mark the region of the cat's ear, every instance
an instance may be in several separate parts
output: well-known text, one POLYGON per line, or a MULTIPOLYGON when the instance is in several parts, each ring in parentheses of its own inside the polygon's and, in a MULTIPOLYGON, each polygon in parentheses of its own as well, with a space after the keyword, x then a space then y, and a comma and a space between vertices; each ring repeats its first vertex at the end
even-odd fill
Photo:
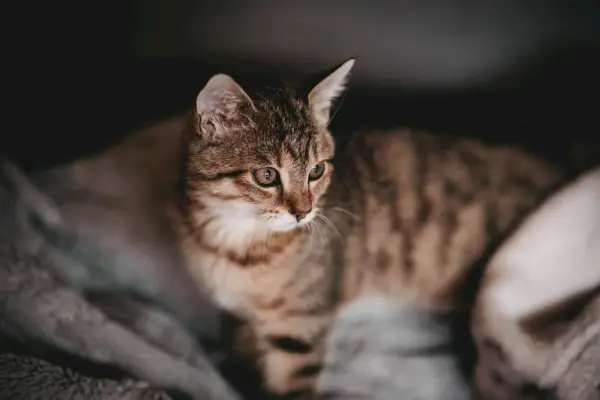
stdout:
POLYGON ((520 321, 563 305, 600 287, 600 167, 587 173, 555 194, 524 222, 518 230, 508 238, 491 259, 483 280, 478 302, 480 306, 516 321, 520 321))
POLYGON ((317 84, 309 93, 308 98, 309 106, 318 123, 326 127, 330 121, 331 108, 334 100, 338 97, 345 88, 350 72, 354 65, 355 61, 353 58, 345 62, 317 84))
POLYGON ((218 74, 211 77, 204 87, 197 96, 196 105, 196 113, 201 117, 203 128, 210 131, 206 133, 217 135, 225 131, 228 124, 238 118, 238 116, 249 108, 254 108, 251 98, 234 79, 227 75, 223 74, 218 74))

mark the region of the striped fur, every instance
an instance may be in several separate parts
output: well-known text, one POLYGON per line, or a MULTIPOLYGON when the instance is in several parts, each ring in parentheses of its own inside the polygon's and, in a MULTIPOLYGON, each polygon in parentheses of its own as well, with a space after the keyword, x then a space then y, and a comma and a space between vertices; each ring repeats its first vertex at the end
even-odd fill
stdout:
POLYGON ((287 86, 248 94, 227 80, 228 90, 222 101, 230 101, 237 90, 236 102, 213 115, 194 112, 189 116, 185 138, 185 162, 182 171, 183 193, 178 221, 190 268, 200 284, 209 288, 219 305, 247 320, 255 330, 268 390, 281 395, 312 388, 322 363, 324 338, 338 307, 368 293, 399 296, 429 307, 452 309, 460 306, 463 288, 474 263, 530 209, 563 178, 560 172, 537 158, 509 147, 490 147, 478 141, 408 130, 359 132, 339 145, 334 158, 334 141, 308 97, 287 86), (281 230, 266 223, 270 215, 288 215, 301 198, 310 198, 314 216, 309 223, 281 230), (268 166, 278 168, 284 177, 282 188, 262 188, 252 180, 252 170, 268 166), (326 172, 320 180, 307 184, 308 170, 319 161, 326 161, 326 172))

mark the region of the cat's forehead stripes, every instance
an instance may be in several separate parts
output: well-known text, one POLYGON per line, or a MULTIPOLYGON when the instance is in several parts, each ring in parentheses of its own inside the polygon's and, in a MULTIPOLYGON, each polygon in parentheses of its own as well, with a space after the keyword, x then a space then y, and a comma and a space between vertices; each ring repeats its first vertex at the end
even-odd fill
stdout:
POLYGON ((298 98, 296 94, 291 90, 281 89, 275 90, 271 89, 267 94, 262 93, 258 99, 253 101, 258 111, 264 113, 268 118, 268 122, 274 127, 278 127, 282 135, 295 134, 300 132, 304 133, 308 128, 312 128, 312 122, 308 110, 307 103, 298 98))
POLYGON ((265 144, 265 148, 274 157, 278 167, 283 167, 306 170, 315 157, 318 146, 319 133, 312 120, 306 103, 295 97, 294 93, 289 90, 281 89, 277 90, 271 89, 270 91, 260 94, 254 102, 258 113, 257 118, 257 139, 265 144))

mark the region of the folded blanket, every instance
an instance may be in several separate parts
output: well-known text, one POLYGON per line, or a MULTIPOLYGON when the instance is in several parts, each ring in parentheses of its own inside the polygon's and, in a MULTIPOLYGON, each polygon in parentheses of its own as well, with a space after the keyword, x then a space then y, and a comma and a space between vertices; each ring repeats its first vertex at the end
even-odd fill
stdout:
POLYGON ((476 381, 483 399, 533 399, 600 400, 600 168, 589 172, 552 197, 515 232, 494 255, 487 270, 478 296, 473 322, 473 327, 480 355, 477 368, 476 381))
MULTIPOLYGON (((63 209, 54 209, 46 194, 9 164, 0 161, 0 342, 4 367, 0 372, 0 398, 51 399, 70 398, 67 393, 98 393, 105 389, 117 395, 142 393, 129 383, 99 381, 80 372, 76 365, 66 365, 71 357, 97 365, 97 370, 118 369, 120 378, 133 377, 157 387, 191 395, 196 399, 208 398, 231 400, 239 398, 219 374, 192 334, 211 331, 193 328, 214 325, 216 314, 202 303, 205 299, 196 288, 182 297, 183 290, 172 277, 177 275, 177 264, 159 264, 164 258, 154 259, 147 254, 165 249, 158 240, 157 248, 151 248, 151 242, 126 230, 110 229, 111 223, 102 225, 102 218, 94 225, 65 223, 63 209), (190 312, 166 313, 185 299, 191 303, 182 305, 190 312), (99 240, 95 242, 75 228, 90 228, 99 240), (18 343, 28 351, 24 356, 14 355, 11 347, 18 343), (60 368, 53 368, 46 362, 34 358, 53 358, 60 368), (134 294, 144 295, 159 301, 140 302, 134 294), (105 238, 112 238, 113 248, 106 246, 105 238), (55 378, 59 379, 54 386, 43 383, 55 378), (99 299, 100 294, 110 297, 112 302, 99 299), (166 278, 152 274, 153 267, 166 278), (44 225, 46 232, 35 231, 44 225), (58 242, 44 239, 58 237, 58 242), (165 304, 165 298, 176 302, 165 304), (32 221, 44 222, 36 225, 32 221)), ((80 215, 92 216, 89 209, 80 215)))

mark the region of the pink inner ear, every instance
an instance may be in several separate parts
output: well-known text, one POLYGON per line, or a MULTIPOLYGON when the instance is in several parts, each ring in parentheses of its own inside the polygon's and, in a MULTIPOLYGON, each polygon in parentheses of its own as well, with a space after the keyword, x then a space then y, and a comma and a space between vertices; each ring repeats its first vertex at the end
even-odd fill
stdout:
POLYGON ((328 122, 329 116, 329 105, 326 103, 322 102, 315 105, 314 110, 315 114, 316 114, 319 121, 325 124, 328 122))
POLYGON ((313 94, 309 100, 309 104, 314 115, 318 122, 324 126, 327 126, 329 122, 331 113, 331 107, 335 97, 330 97, 325 93, 318 92, 313 94))
POLYGON ((237 83, 229 76, 223 74, 219 74, 212 77, 198 95, 196 102, 196 110, 199 115, 214 115, 225 118, 233 118, 239 107, 244 103, 252 105, 251 99, 237 83))
POLYGON ((316 85, 309 94, 309 105, 321 124, 326 125, 329 123, 330 114, 330 110, 333 102, 343 91, 349 74, 354 64, 354 60, 352 59, 347 61, 316 85))

